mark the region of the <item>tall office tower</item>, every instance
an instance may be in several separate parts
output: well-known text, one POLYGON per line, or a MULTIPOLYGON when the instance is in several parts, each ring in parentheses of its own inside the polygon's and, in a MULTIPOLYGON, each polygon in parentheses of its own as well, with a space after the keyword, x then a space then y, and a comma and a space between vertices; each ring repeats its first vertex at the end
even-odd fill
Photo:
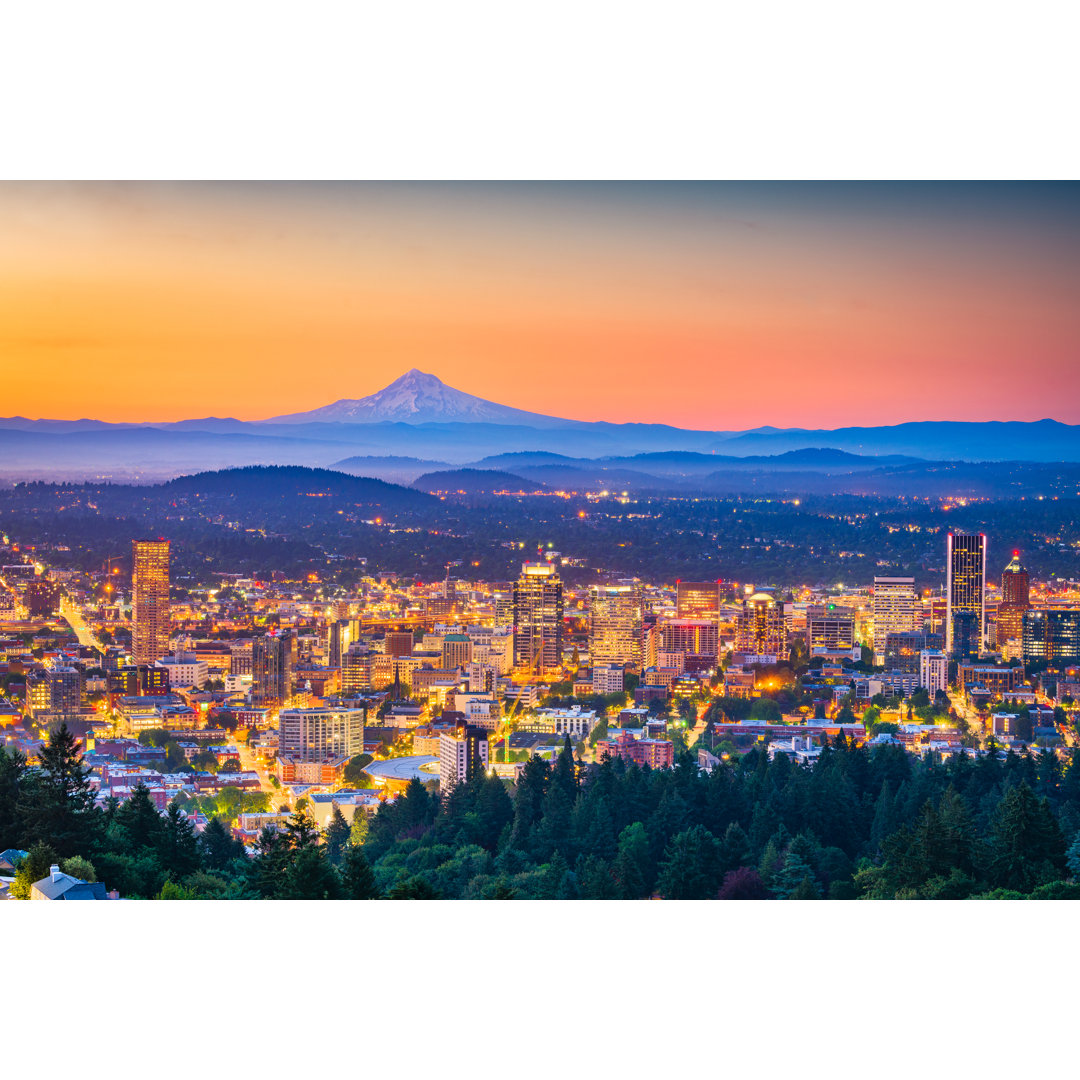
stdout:
POLYGON ((442 734, 439 740, 439 759, 440 793, 444 796, 458 784, 469 780, 487 768, 489 757, 489 733, 486 729, 466 724, 456 729, 453 734, 442 734))
POLYGON ((676 584, 677 617, 681 619, 718 619, 720 603, 719 581, 697 582, 679 580, 676 584))
POLYGON ((373 655, 365 646, 355 643, 343 655, 340 675, 342 692, 348 696, 373 689, 373 655))
POLYGON ((873 589, 872 618, 874 645, 877 663, 883 663, 885 641, 888 634, 914 631, 921 628, 917 623, 917 599, 913 577, 875 577, 873 589))
POLYGON ((1022 615, 1022 645, 1024 661, 1046 661, 1052 665, 1056 663, 1080 663, 1080 609, 1030 609, 1022 615))
POLYGON ((365 711, 361 709, 312 708, 308 709, 283 709, 279 714, 279 756, 288 756, 307 762, 321 762, 344 757, 352 757, 363 752, 365 711))
POLYGON ((855 640, 855 619, 853 609, 830 603, 823 605, 812 605, 807 607, 807 644, 810 655, 817 649, 828 651, 841 651, 854 649, 855 640))
POLYGON ((658 653, 677 654, 682 656, 683 671, 698 672, 716 668, 719 660, 719 627, 717 621, 710 619, 673 619, 660 623, 658 653))
POLYGON ((525 563, 513 589, 514 660, 516 666, 534 667, 538 670, 558 668, 561 664, 563 637, 563 606, 562 583, 554 567, 547 563, 525 563))
POLYGON ((658 654, 660 647, 660 633, 658 623, 658 616, 650 612, 643 615, 641 645, 641 660, 643 669, 658 666, 658 654))
POLYGON ((970 659, 977 658, 982 650, 979 635, 979 626, 976 613, 971 611, 958 611, 953 614, 950 624, 952 629, 952 646, 949 654, 960 659, 970 659))
POLYGON ((330 623, 328 639, 328 662, 330 667, 340 668, 342 664, 342 659, 354 638, 352 633, 354 620, 343 618, 330 623))
POLYGON ((394 658, 412 656, 414 649, 414 637, 412 629, 405 631, 390 631, 385 634, 384 645, 384 654, 394 658))
POLYGON ((83 677, 81 671, 71 666, 58 666, 49 670, 48 675, 50 686, 50 711, 55 714, 73 716, 78 714, 81 706, 83 677))
POLYGON ((292 633, 275 631, 253 641, 252 648, 252 701, 255 706, 271 708, 286 706, 292 694, 292 677, 294 662, 295 637, 292 633))
POLYGON ((736 651, 746 654, 775 656, 785 660, 789 654, 787 638, 787 628, 783 606, 770 594, 765 592, 756 592, 745 599, 736 619, 736 651))
POLYGON ((51 710, 52 696, 51 683, 47 674, 42 671, 33 671, 28 674, 25 683, 25 700, 24 711, 36 719, 39 714, 47 713, 51 710))
POLYGON ((972 613, 975 627, 971 633, 975 640, 966 644, 969 650, 974 643, 976 653, 983 648, 985 641, 985 570, 987 550, 986 534, 951 533, 947 534, 946 639, 946 651, 952 654, 954 650, 954 620, 960 613, 972 613))
POLYGON ((133 604, 132 654, 136 664, 152 664, 169 653, 170 621, 169 592, 169 574, 170 542, 163 539, 132 542, 133 570, 132 578, 133 604))
POLYGON ((643 612, 641 583, 636 581, 629 584, 591 587, 589 597, 589 648, 591 665, 603 664, 632 665, 637 669, 641 668, 642 628, 643 612))
POLYGON ((1012 559, 1003 571, 1001 583, 1002 598, 997 610, 996 640, 998 648, 1010 659, 1020 657, 1022 650, 1023 628, 1023 615, 1030 607, 1030 581, 1029 574, 1019 561, 1019 552, 1014 550, 1012 559))

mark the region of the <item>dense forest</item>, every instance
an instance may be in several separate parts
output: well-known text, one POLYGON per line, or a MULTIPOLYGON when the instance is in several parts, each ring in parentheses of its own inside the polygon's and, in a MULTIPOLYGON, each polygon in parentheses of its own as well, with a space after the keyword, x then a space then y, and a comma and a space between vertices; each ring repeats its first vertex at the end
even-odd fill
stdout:
MULTIPOLYGON (((598 573, 633 574, 651 582, 719 578, 776 584, 866 584, 883 572, 912 574, 929 587, 941 583, 946 533, 951 528, 989 533, 992 553, 1020 548, 1034 577, 1080 577, 1080 550, 1070 542, 1080 528, 1080 499, 1020 499, 952 504, 928 500, 804 494, 798 500, 761 497, 645 498, 633 500, 471 495, 441 499, 405 488, 325 470, 249 468, 183 478, 158 486, 22 484, 0 491, 0 528, 21 544, 42 546, 52 564, 93 571, 104 559, 126 551, 134 535, 167 535, 173 542, 174 578, 205 582, 220 573, 268 574, 274 570, 301 577, 313 567, 325 574, 331 557, 344 573, 353 573, 363 558, 369 570, 387 570, 428 580, 441 577, 447 563, 461 562, 475 580, 499 581, 514 575, 523 555, 542 542, 574 560, 563 572, 570 582, 593 580, 598 573)), ((987 576, 996 579, 996 559, 987 576)))
POLYGON ((688 753, 671 770, 655 771, 615 761, 583 766, 568 743, 553 764, 531 758, 515 787, 483 772, 441 799, 414 780, 400 798, 350 826, 339 811, 321 833, 299 805, 281 831, 264 830, 251 856, 217 817, 198 835, 175 802, 160 815, 142 787, 126 803, 96 807, 77 744, 63 726, 52 733, 37 767, 28 767, 21 755, 0 750, 0 846, 28 849, 12 891, 20 896, 55 863, 130 897, 173 899, 250 898, 279 899, 641 899, 847 899, 1080 898, 1080 778, 1080 749, 1063 765, 1052 752, 953 757, 946 764, 911 757, 897 745, 853 746, 840 735, 810 767, 758 747, 703 774, 688 753))

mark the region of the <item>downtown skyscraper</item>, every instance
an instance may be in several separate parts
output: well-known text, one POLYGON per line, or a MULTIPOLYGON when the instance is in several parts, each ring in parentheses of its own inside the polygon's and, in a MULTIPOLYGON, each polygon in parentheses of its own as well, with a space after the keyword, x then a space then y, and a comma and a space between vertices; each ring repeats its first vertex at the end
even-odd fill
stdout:
POLYGON ((947 536, 946 631, 946 651, 952 654, 963 639, 963 652, 976 654, 984 648, 986 637, 985 592, 985 573, 987 549, 987 539, 984 533, 974 534, 949 532, 947 536))
POLYGON ((169 588, 170 542, 160 538, 156 540, 136 540, 132 542, 132 652, 135 663, 151 665, 169 653, 170 623, 169 588))
POLYGON ((1007 658, 1019 658, 1022 653, 1023 627, 1023 615, 1030 607, 1030 578, 1028 572, 1020 563, 1018 551, 1014 551, 1011 560, 1002 573, 1001 582, 1002 597, 997 609, 996 636, 997 646, 1007 658))
POLYGON ((521 575, 513 587, 513 641, 514 662, 516 666, 528 666, 540 671, 558 668, 561 664, 563 637, 563 601, 562 584, 554 566, 545 562, 523 564, 521 575))
POLYGON ((263 637, 255 639, 252 646, 252 703, 258 707, 279 708, 287 705, 291 697, 296 643, 295 636, 290 632, 272 631, 263 637))
POLYGON ((874 576, 872 622, 876 663, 883 663, 888 634, 911 632, 921 627, 918 617, 914 577, 888 577, 874 576))
POLYGON ((641 666, 643 602, 642 586, 639 581, 624 584, 592 586, 589 596, 589 655, 591 664, 633 665, 638 670, 641 666))

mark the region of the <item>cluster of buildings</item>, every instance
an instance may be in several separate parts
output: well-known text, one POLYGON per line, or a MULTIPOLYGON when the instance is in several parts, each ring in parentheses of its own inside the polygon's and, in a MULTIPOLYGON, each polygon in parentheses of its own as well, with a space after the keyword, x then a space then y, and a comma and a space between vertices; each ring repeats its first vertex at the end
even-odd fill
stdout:
MULTIPOLYGON (((62 718, 83 736, 126 735, 163 728, 192 762, 208 745, 199 735, 224 719, 267 768, 267 776, 231 772, 231 782, 309 787, 326 794, 342 787, 346 765, 361 753, 392 755, 409 744, 449 789, 480 767, 513 776, 525 753, 552 753, 567 735, 577 746, 588 741, 602 720, 610 731, 585 752, 668 768, 674 759, 674 743, 646 711, 655 703, 714 694, 755 698, 776 689, 762 671, 792 661, 815 661, 805 682, 826 714, 883 699, 959 692, 975 711, 1005 700, 1033 707, 1080 699, 1080 603, 1034 589, 1015 552, 996 590, 987 585, 987 537, 955 532, 947 535, 945 589, 919 589, 913 577, 877 576, 869 588, 788 590, 719 581, 679 581, 670 587, 628 578, 570 587, 561 579, 558 553, 538 554, 511 583, 462 582, 400 583, 392 573, 365 577, 352 596, 327 595, 314 572, 303 582, 226 575, 217 589, 194 590, 181 600, 171 594, 170 543, 162 538, 132 542, 129 603, 111 560, 90 589, 75 573, 48 569, 25 558, 0 565, 0 659, 9 692, 0 702, 0 725, 32 751, 34 735, 62 718), (63 618, 76 630, 76 642, 50 637, 46 624, 63 618)), ((157 801, 177 787, 144 753, 129 747, 119 761, 101 762, 101 789, 123 794, 127 772, 152 769, 157 801)))

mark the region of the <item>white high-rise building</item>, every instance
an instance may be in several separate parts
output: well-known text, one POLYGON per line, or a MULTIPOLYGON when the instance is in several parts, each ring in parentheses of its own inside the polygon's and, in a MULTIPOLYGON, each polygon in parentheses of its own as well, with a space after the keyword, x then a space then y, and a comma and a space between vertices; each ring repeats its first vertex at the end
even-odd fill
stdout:
POLYGON ((279 757, 289 757, 308 762, 320 762, 343 757, 352 757, 363 752, 365 711, 361 709, 314 708, 310 709, 283 709, 279 715, 279 757))
POLYGON ((457 785, 475 776, 478 770, 486 769, 488 764, 488 731, 466 725, 453 733, 441 735, 439 741, 439 765, 440 791, 444 796, 457 785))
POLYGON ((926 688, 932 700, 938 691, 947 692, 947 681, 948 659, 945 652, 938 650, 921 650, 920 655, 920 686, 926 688))

